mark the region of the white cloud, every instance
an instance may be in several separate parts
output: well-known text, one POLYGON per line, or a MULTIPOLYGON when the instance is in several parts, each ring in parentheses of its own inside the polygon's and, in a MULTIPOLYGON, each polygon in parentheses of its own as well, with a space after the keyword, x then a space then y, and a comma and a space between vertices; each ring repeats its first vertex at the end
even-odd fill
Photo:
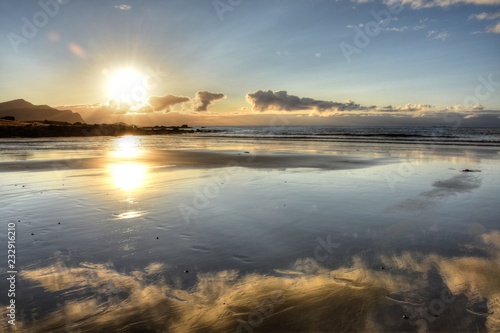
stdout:
POLYGON ((486 30, 489 34, 490 33, 500 34, 500 22, 496 24, 488 27, 486 30))
POLYGON ((500 11, 492 13, 490 13, 485 12, 478 14, 474 14, 469 16, 469 20, 478 20, 476 21, 491 20, 500 19, 500 11))
POLYGON ((126 11, 131 9, 132 7, 128 5, 124 4, 120 4, 122 5, 117 5, 113 7, 120 10, 124 10, 126 11))
POLYGON ((375 109, 378 111, 408 111, 412 111, 410 112, 417 111, 428 111, 433 110, 436 108, 434 106, 427 104, 413 104, 407 103, 407 104, 400 106, 394 106, 390 105, 378 108, 375 109))
POLYGON ((482 105, 478 104, 477 105, 473 105, 465 106, 461 105, 447 106, 445 110, 448 111, 464 112, 467 111, 480 111, 484 110, 484 107, 482 105))
POLYGON ((415 31, 421 30, 426 28, 426 26, 424 25, 416 25, 414 26, 409 26, 393 27, 389 27, 382 29, 385 31, 402 32, 410 30, 415 31))
POLYGON ((443 41, 449 38, 449 33, 445 31, 440 32, 436 30, 430 30, 429 32, 428 30, 427 36, 428 38, 441 40, 443 41))
POLYGON ((500 0, 384 0, 384 3, 388 5, 394 5, 398 4, 409 5, 413 9, 419 9, 426 8, 439 7, 446 8, 455 5, 463 4, 478 5, 500 5, 500 0))

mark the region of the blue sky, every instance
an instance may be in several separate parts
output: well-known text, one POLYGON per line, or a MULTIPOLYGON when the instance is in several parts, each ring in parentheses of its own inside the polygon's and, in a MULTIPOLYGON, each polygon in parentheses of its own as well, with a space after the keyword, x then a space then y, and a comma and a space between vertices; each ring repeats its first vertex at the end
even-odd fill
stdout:
MULTIPOLYGON (((23 98, 36 104, 63 105, 104 105, 109 102, 109 77, 124 68, 131 68, 142 76, 157 72, 154 83, 146 88, 147 97, 140 103, 145 104, 149 96, 186 96, 191 102, 170 105, 162 111, 193 112, 193 106, 203 98, 196 92, 219 93, 225 97, 209 100, 204 111, 221 115, 252 111, 256 104, 265 105, 258 113, 283 111, 309 114, 334 115, 340 111, 336 103, 330 108, 317 108, 315 103, 298 103, 303 109, 295 109, 289 96, 343 104, 349 99, 361 106, 355 112, 378 112, 408 109, 433 112, 452 107, 462 112, 500 110, 500 0, 404 0, 400 11, 391 13, 389 9, 397 0, 358 2, 354 1, 206 0, 67 1, 41 0, 47 10, 36 1, 13 1, 0 3, 0 30, 2 37, 0 45, 0 101, 23 98), (276 94, 246 95, 267 90, 273 92, 286 91, 286 109, 276 94), (35 24, 39 19, 34 37, 22 32, 26 21, 35 24), (371 35, 363 45, 356 43, 356 35, 371 35), (357 49, 346 58, 345 46, 357 49), (375 18, 372 11, 391 15, 375 18), (366 30, 367 26, 378 27, 377 31, 366 30), (480 102, 473 109, 473 101, 480 102)), ((135 113, 150 109, 135 107, 135 113)))

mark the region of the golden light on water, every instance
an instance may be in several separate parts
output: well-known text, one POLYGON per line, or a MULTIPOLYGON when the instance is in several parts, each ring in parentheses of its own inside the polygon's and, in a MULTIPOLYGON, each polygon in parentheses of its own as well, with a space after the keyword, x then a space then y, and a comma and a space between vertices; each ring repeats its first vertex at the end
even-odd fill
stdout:
POLYGON ((116 215, 116 220, 120 220, 127 219, 135 218, 143 216, 145 213, 146 212, 138 211, 129 211, 116 215))
POLYGON ((134 136, 125 136, 116 140, 116 146, 115 150, 112 155, 115 157, 126 158, 133 158, 139 156, 141 152, 139 139, 134 136))
POLYGON ((149 164, 143 162, 138 159, 145 152, 140 149, 141 147, 139 138, 134 136, 125 136, 115 139, 114 150, 110 153, 108 166, 109 182, 113 187, 120 190, 125 197, 121 201, 127 203, 126 210, 118 214, 114 214, 116 220, 122 220, 138 218, 145 214, 137 205, 136 197, 144 187, 147 181, 149 164))
POLYGON ((144 185, 147 173, 147 168, 144 164, 129 162, 125 162, 127 163, 114 164, 110 166, 110 171, 112 178, 114 184, 119 188, 126 191, 131 191, 140 188, 144 185))
POLYGON ((132 136, 123 136, 115 140, 114 150, 111 154, 111 162, 109 165, 109 170, 111 181, 116 187, 125 191, 129 192, 143 187, 147 176, 147 165, 136 160, 137 157, 141 156, 143 152, 140 148, 140 141, 138 137, 132 136))

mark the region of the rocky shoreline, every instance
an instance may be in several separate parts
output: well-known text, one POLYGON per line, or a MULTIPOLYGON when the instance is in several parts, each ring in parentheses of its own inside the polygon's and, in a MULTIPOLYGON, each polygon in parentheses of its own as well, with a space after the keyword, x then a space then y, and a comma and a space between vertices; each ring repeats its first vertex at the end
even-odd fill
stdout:
POLYGON ((192 133, 195 131, 186 125, 180 126, 168 126, 140 127, 133 125, 129 125, 121 123, 113 124, 88 124, 78 123, 72 124, 64 122, 48 121, 29 121, 0 121, 0 138, 29 137, 27 138, 50 137, 73 137, 96 136, 111 136, 134 135, 162 135, 175 134, 192 133))

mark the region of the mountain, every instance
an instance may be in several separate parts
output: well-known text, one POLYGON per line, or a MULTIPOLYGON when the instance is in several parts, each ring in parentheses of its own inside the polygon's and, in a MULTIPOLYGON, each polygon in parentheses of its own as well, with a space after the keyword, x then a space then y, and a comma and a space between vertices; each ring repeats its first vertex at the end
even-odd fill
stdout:
POLYGON ((72 123, 79 122, 84 123, 84 121, 80 114, 67 110, 58 110, 46 105, 34 105, 22 99, 17 99, 11 101, 0 103, 0 117, 11 116, 15 117, 16 120, 25 121, 37 120, 40 121, 46 120, 72 123))

